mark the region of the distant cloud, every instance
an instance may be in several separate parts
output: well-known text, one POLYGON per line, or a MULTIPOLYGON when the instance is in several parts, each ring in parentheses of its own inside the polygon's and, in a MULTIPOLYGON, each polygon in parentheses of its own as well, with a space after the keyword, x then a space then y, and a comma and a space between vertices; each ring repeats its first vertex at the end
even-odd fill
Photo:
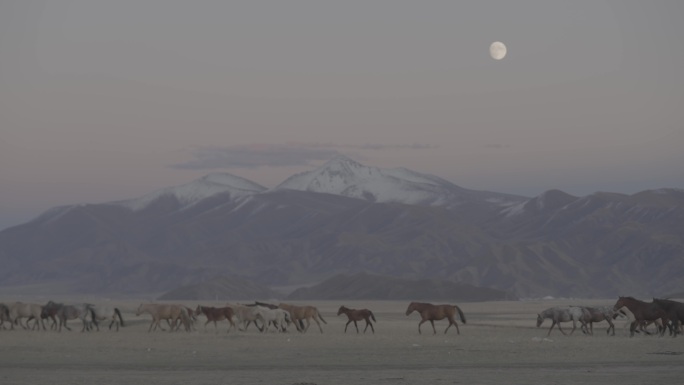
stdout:
POLYGON ((418 150, 438 148, 434 145, 422 144, 388 145, 382 144, 366 144, 358 145, 327 143, 291 143, 283 145, 257 144, 223 147, 208 146, 195 148, 191 152, 194 159, 184 163, 172 164, 170 168, 183 169, 249 168, 310 165, 311 162, 327 160, 341 154, 340 150, 377 150, 400 149, 414 149, 418 150))

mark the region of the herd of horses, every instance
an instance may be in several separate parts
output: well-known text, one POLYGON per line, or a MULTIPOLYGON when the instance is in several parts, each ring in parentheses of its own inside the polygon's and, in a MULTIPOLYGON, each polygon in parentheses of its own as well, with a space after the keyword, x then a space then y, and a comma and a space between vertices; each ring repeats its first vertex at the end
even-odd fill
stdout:
POLYGON ((654 298, 652 302, 646 302, 630 297, 619 297, 614 306, 595 307, 577 306, 555 307, 544 310, 537 315, 537 327, 541 326, 545 319, 550 319, 552 323, 547 334, 548 337, 556 324, 561 334, 566 334, 561 327, 561 322, 572 322, 573 326, 570 335, 575 331, 577 322, 581 323, 581 329, 584 333, 593 335, 593 323, 605 321, 610 325, 606 332, 615 335, 615 328, 612 320, 620 316, 630 318, 630 334, 631 338, 637 332, 650 333, 647 329, 648 325, 653 324, 657 325, 657 332, 661 337, 668 329, 673 337, 679 334, 684 323, 684 303, 668 299, 658 299, 654 298))
MULTIPOLYGON (((268 332, 272 326, 277 332, 286 332, 292 324, 298 332, 307 332, 313 320, 317 325, 319 330, 323 334, 321 323, 328 324, 316 307, 281 303, 277 305, 259 302, 251 304, 230 304, 220 307, 199 305, 195 308, 174 304, 143 303, 136 309, 135 316, 149 314, 152 319, 147 331, 164 330, 163 320, 170 331, 176 331, 183 327, 187 332, 196 329, 194 325, 201 315, 205 318, 204 329, 212 322, 217 332, 219 322, 227 323, 227 332, 231 329, 245 331, 253 323, 260 332, 268 332)), ((620 297, 614 306, 595 307, 577 306, 552 307, 537 314, 537 328, 547 319, 552 321, 547 337, 555 326, 565 335, 560 323, 573 322, 572 335, 579 321, 583 333, 593 335, 593 323, 606 321, 609 325, 607 332, 616 335, 613 320, 620 316, 630 318, 630 337, 637 332, 649 333, 647 327, 653 323, 658 327, 658 334, 662 337, 668 328, 673 336, 679 334, 684 322, 684 303, 666 299, 655 299, 651 302, 644 302, 631 297, 620 297)), ((52 321, 49 328, 60 331, 63 327, 70 331, 66 321, 79 319, 82 323, 82 331, 99 330, 99 323, 109 321, 109 329, 125 325, 120 311, 117 307, 99 306, 87 303, 71 305, 50 301, 44 305, 16 302, 8 305, 0 303, 0 328, 5 329, 5 321, 9 322, 11 330, 17 325, 25 329, 46 330, 45 321, 52 321)), ((462 310, 456 305, 444 304, 438 305, 421 302, 411 302, 405 311, 406 317, 415 312, 419 314, 418 333, 422 334, 421 325, 429 321, 436 335, 434 322, 446 319, 448 323, 445 334, 453 324, 458 335, 460 332, 456 317, 465 325, 466 319, 462 310)), ((353 309, 341 306, 337 313, 338 317, 343 314, 348 318, 344 333, 352 322, 359 334, 358 321, 365 321, 364 334, 369 328, 375 333, 373 323, 378 321, 370 309, 353 309)))

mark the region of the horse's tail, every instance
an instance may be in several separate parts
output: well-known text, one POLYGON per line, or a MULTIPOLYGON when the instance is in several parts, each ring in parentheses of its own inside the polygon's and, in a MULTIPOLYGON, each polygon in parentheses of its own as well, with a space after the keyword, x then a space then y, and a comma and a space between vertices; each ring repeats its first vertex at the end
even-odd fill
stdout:
POLYGON ((373 312, 369 310, 369 312, 371 319, 375 322, 377 322, 375 317, 374 316, 373 312))
POLYGON ((326 324, 327 324, 327 321, 323 320, 325 319, 323 318, 321 313, 317 310, 316 311, 316 312, 318 316, 321 320, 322 321, 326 324))
POLYGON ((122 317, 122 315, 119 309, 118 308, 114 308, 115 315, 119 318, 121 326, 124 327, 124 321, 122 317))
POLYGON ((455 309, 456 309, 463 324, 466 324, 466 319, 464 314, 460 308, 458 306, 454 305, 455 309))

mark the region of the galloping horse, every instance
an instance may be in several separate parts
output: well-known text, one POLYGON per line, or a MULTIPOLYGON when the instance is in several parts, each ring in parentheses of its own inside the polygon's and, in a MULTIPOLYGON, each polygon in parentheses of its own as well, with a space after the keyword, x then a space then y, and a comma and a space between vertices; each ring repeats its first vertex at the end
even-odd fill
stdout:
POLYGON ((172 326, 171 326, 169 331, 177 330, 180 326, 180 324, 174 327, 179 319, 185 327, 186 331, 189 331, 190 325, 189 315, 186 309, 180 305, 168 304, 156 304, 153 303, 149 304, 140 304, 136 312, 136 317, 146 312, 152 316, 152 321, 148 329, 148 332, 153 331, 152 327, 154 326, 154 330, 158 329, 164 330, 160 323, 162 319, 168 320, 172 326))
POLYGON ((576 330, 576 321, 580 321, 582 330, 586 330, 586 324, 584 319, 592 318, 588 311, 584 308, 576 306, 571 306, 569 307, 555 307, 546 309, 537 315, 537 327, 541 326, 545 319, 552 319, 552 324, 546 336, 548 336, 555 325, 557 325, 562 334, 566 334, 561 327, 561 322, 566 322, 573 321, 573 327, 570 333, 571 334, 576 330))
MULTIPOLYGON (((630 337, 633 337, 635 331, 638 324, 642 323, 644 321, 654 321, 658 319, 662 320, 663 325, 667 325, 669 320, 667 312, 665 311, 659 306, 653 302, 649 303, 638 300, 632 297, 619 297, 619 298, 613 308, 617 311, 623 307, 627 307, 631 311, 635 318, 635 319, 630 325, 630 337)), ((660 332, 660 336, 664 335, 665 328, 664 326, 660 332)))
POLYGON ((41 318, 42 306, 37 304, 33 304, 20 302, 16 302, 9 305, 9 316, 11 323, 11 329, 14 329, 14 325, 18 323, 22 328, 27 329, 28 327, 28 323, 31 318, 35 319, 35 323, 32 329, 40 329, 40 325, 45 330, 44 324, 41 318), (28 318, 25 327, 20 321, 21 318, 28 318))
POLYGON ((337 315, 345 314, 348 318, 348 321, 345 326, 344 332, 346 333, 348 325, 353 321, 358 335, 359 331, 356 321, 365 320, 366 326, 364 329, 364 334, 369 326, 370 326, 374 334, 374 328, 371 321, 377 322, 373 314, 370 310, 366 309, 350 309, 344 306, 341 306, 338 311, 337 315))
POLYGON ((419 334, 422 334, 421 329, 421 325, 425 322, 429 320, 433 328, 433 334, 436 334, 434 323, 435 320, 441 320, 447 317, 449 324, 444 332, 445 334, 452 325, 456 326, 457 334, 461 334, 459 328, 454 318, 456 312, 458 312, 460 319, 463 324, 466 324, 466 320, 464 314, 458 306, 445 304, 441 305, 436 305, 429 303, 411 302, 406 311, 407 316, 416 310, 421 316, 421 320, 418 325, 419 334))
POLYGON ((319 320, 326 324, 327 324, 320 313, 316 307, 310 306, 300 306, 282 303, 277 306, 289 312, 291 320, 295 325, 298 331, 302 332, 306 332, 310 326, 310 320, 313 319, 317 324, 321 333, 323 333, 319 320), (300 326, 302 320, 306 321, 306 327, 302 328, 300 326))
POLYGON ((231 307, 222 307, 218 308, 214 307, 209 307, 198 305, 194 312, 196 316, 203 314, 207 319, 204 325, 205 330, 208 322, 213 322, 215 326, 215 330, 218 331, 217 326, 217 322, 220 321, 227 320, 229 324, 228 331, 229 332, 231 328, 237 328, 233 320, 234 312, 231 307))
POLYGON ((93 324, 94 324, 98 332, 99 329, 98 321, 105 321, 110 318, 109 330, 111 330, 112 326, 116 324, 116 331, 120 330, 119 329, 119 325, 124 328, 124 321, 122 317, 121 313, 119 309, 115 307, 105 306, 101 306, 90 304, 86 304, 86 307, 92 312, 92 316, 94 320, 93 324))
POLYGON ((614 319, 618 316, 617 312, 613 308, 609 306, 603 306, 601 307, 583 307, 587 310, 588 314, 585 314, 582 319, 585 324, 585 329, 587 324, 588 324, 590 330, 588 330, 590 335, 593 335, 593 323, 597 322, 605 321, 610 325, 606 331, 607 335, 612 331, 612 335, 615 336, 615 327, 612 321, 614 319))

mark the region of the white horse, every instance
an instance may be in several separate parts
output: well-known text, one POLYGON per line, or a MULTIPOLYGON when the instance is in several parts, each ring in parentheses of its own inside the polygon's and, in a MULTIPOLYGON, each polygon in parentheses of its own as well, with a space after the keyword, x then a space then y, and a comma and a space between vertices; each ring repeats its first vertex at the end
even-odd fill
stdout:
POLYGON ((552 319, 552 324, 546 336, 548 336, 555 325, 557 325, 562 334, 566 334, 562 329, 560 323, 572 321, 573 323, 573 328, 570 334, 574 332, 576 328, 576 321, 580 321, 582 330, 587 330, 584 319, 591 317, 586 309, 578 306, 569 306, 567 307, 555 307, 546 309, 537 315, 537 327, 540 327, 545 319, 552 319))
POLYGON ((23 329, 28 329, 28 319, 26 322, 26 326, 19 321, 23 318, 33 319, 36 320, 32 329, 40 329, 40 326, 45 329, 41 316, 43 305, 19 302, 14 303, 9 305, 9 317, 11 324, 11 329, 14 329, 14 325, 18 323, 23 329))
POLYGON ((244 328, 238 330, 246 331, 249 325, 253 322, 258 329, 262 332, 264 327, 260 327, 256 320, 259 320, 265 324, 265 322, 261 314, 256 313, 256 307, 248 306, 237 304, 227 304, 227 306, 232 308, 234 312, 234 316, 237 320, 238 323, 242 324, 244 328))
POLYGON ((268 331, 270 324, 273 324, 277 331, 287 331, 287 325, 291 322, 289 312, 283 309, 278 308, 274 309, 258 306, 254 306, 254 312, 258 315, 260 315, 264 323, 264 326, 262 332, 268 331))

